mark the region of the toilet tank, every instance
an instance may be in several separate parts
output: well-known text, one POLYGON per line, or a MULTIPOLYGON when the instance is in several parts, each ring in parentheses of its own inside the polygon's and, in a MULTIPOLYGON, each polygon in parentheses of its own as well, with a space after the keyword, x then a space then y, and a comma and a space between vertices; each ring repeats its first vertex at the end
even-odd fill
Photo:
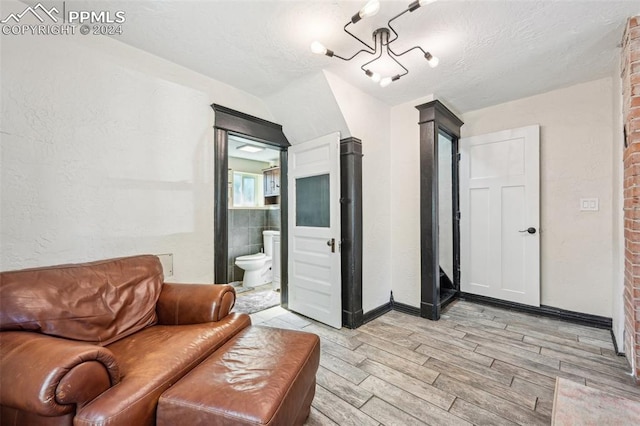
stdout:
POLYGON ((263 239, 264 253, 268 256, 273 257, 273 236, 276 235, 280 235, 279 231, 278 231, 267 230, 263 231, 263 239))

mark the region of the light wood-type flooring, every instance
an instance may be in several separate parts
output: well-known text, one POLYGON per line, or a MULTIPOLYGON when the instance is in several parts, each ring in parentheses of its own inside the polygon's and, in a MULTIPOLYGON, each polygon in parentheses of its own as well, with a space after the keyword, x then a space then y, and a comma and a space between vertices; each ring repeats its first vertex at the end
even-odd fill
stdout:
POLYGON ((251 315, 254 324, 309 331, 321 337, 321 360, 317 378, 316 394, 307 425, 447 425, 451 424, 506 425, 520 424, 527 425, 550 425, 556 376, 564 378, 629 399, 640 401, 640 387, 634 385, 626 359, 614 353, 610 331, 463 301, 455 301, 443 311, 442 320, 435 322, 394 311, 389 312, 355 330, 346 329, 336 330, 277 307, 251 315))

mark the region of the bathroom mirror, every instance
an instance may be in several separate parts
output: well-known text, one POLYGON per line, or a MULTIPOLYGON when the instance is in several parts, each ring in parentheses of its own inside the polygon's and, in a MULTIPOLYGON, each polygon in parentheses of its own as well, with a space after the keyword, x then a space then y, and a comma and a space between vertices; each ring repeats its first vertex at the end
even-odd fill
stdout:
POLYGON ((454 284, 455 280, 454 241, 454 193, 455 189, 454 180, 453 157, 455 153, 452 138, 441 130, 438 134, 437 162, 438 178, 438 252, 439 266, 440 288, 441 293, 454 292, 455 288, 454 284))

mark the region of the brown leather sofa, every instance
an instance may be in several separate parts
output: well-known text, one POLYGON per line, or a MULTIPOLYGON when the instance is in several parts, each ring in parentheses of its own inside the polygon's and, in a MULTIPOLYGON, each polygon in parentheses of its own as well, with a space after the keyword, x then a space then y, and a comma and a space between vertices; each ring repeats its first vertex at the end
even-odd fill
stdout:
POLYGON ((164 284, 161 264, 156 256, 137 256, 90 263, 42 268, 0 273, 0 418, 3 425, 155 425, 156 407, 161 394, 251 323, 247 314, 230 313, 235 301, 235 290, 228 285, 164 284))

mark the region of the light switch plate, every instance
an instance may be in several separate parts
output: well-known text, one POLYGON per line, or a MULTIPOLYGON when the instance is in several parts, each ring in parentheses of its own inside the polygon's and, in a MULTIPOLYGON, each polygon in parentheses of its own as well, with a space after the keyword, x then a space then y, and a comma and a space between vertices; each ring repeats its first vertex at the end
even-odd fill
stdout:
POLYGON ((163 273, 165 278, 173 276, 173 255, 174 254, 171 253, 167 254, 160 254, 156 256, 159 258, 163 268, 163 273))
POLYGON ((599 211, 599 198, 581 198, 580 201, 580 211, 599 211))

